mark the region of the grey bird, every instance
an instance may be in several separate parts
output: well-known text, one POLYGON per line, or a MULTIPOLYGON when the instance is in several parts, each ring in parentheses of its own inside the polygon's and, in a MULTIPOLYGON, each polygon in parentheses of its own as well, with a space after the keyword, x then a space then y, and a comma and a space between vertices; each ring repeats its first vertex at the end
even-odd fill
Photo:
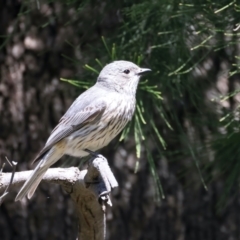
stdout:
POLYGON ((112 139, 117 136, 120 132, 132 118, 135 110, 136 100, 136 91, 141 75, 152 70, 145 68, 141 68, 131 62, 122 60, 120 61, 115 61, 105 66, 100 73, 94 86, 82 93, 73 103, 60 120, 58 124, 53 130, 44 147, 37 156, 34 161, 40 161, 17 195, 15 201, 21 200, 27 195, 30 200, 36 189, 49 167, 61 158, 65 154, 77 157, 83 157, 89 155, 89 151, 95 151, 109 144, 112 139))

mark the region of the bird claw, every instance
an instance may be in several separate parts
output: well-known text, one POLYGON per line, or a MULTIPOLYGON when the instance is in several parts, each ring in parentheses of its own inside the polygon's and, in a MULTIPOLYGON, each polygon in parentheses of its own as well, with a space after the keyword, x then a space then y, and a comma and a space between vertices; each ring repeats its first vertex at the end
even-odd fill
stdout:
POLYGON ((84 151, 88 152, 91 156, 96 157, 100 156, 99 155, 99 154, 95 152, 88 149, 84 149, 84 151))

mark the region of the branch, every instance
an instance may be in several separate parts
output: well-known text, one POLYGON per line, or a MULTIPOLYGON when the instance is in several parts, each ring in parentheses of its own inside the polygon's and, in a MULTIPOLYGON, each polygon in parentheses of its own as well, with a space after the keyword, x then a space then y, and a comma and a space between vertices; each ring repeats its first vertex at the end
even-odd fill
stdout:
MULTIPOLYGON (((13 169, 12 171, 10 180, 2 195, 1 197, 0 195, 0 207, 2 203, 3 203, 4 199, 8 194, 9 193, 8 191, 13 181, 16 169, 17 164, 18 163, 14 161, 10 162, 6 156, 5 158, 9 164, 13 169)), ((4 162, 1 169, 1 173, 3 171, 5 164, 4 162)))
MULTIPOLYGON (((109 194, 110 194, 112 188, 117 187, 118 184, 110 168, 106 159, 102 155, 98 155, 90 160, 89 163, 88 170, 80 171, 77 167, 65 168, 52 168, 47 171, 43 178, 43 181, 56 183, 61 185, 65 191, 69 193, 76 206, 77 212, 79 219, 79 225, 78 240, 104 240, 106 233, 105 211, 106 205, 112 206, 109 194)), ((13 180, 12 181, 11 187, 18 187, 22 185, 30 175, 32 171, 24 171, 22 172, 16 172, 13 180)), ((3 193, 8 186, 11 179, 12 173, 4 173, 0 172, 0 193, 3 193)))

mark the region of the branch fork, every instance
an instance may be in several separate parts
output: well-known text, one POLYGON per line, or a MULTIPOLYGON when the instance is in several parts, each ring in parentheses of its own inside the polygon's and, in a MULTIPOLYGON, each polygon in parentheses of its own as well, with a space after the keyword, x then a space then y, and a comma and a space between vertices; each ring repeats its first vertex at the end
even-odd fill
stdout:
MULTIPOLYGON (((43 177, 43 181, 51 182, 59 184, 69 193, 76 206, 77 212, 79 219, 79 225, 78 240, 104 240, 106 235, 106 219, 105 215, 106 205, 113 206, 110 197, 111 189, 117 187, 118 184, 109 166, 106 158, 101 155, 97 154, 89 161, 87 170, 80 171, 77 167, 65 168, 50 168, 43 177)), ((2 194, 0 200, 6 196, 8 187, 20 187, 30 175, 32 171, 22 171, 24 172, 6 173, 0 172, 0 194, 2 194)))

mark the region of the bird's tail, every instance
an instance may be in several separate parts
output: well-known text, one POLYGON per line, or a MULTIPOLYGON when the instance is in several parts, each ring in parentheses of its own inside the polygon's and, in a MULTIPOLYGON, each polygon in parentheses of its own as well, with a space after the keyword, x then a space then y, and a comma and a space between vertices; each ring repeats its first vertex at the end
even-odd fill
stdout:
POLYGON ((62 155, 57 154, 53 154, 57 152, 53 150, 55 149, 51 149, 43 158, 39 163, 32 173, 23 186, 20 190, 15 199, 15 201, 21 200, 27 195, 29 199, 32 197, 35 191, 42 179, 44 175, 50 166, 56 162, 62 155))

